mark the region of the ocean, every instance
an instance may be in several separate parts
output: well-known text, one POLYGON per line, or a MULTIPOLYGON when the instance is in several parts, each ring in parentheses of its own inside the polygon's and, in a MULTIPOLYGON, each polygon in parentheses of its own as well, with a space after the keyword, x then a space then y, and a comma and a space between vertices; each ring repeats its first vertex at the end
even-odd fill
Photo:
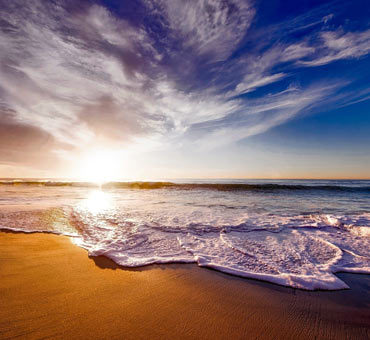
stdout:
POLYGON ((310 290, 322 289, 329 290, 350 288, 336 276, 336 272, 370 273, 370 181, 364 180, 180 180, 168 182, 117 182, 98 185, 89 183, 48 180, 24 180, 2 179, 0 183, 0 228, 26 233, 44 232, 68 235, 74 244, 88 250, 89 256, 104 255, 123 267, 137 267, 157 263, 195 263, 199 266, 211 268, 233 275, 267 281, 286 286, 310 290))

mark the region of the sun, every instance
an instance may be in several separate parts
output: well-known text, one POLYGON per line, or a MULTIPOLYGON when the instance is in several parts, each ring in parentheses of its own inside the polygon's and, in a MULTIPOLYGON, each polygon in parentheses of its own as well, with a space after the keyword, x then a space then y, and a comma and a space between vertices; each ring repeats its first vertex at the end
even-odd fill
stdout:
POLYGON ((81 157, 79 169, 79 177, 85 181, 101 184, 108 182, 117 180, 120 176, 120 164, 121 160, 119 152, 116 152, 112 150, 102 149, 96 149, 98 150, 93 150, 81 157))

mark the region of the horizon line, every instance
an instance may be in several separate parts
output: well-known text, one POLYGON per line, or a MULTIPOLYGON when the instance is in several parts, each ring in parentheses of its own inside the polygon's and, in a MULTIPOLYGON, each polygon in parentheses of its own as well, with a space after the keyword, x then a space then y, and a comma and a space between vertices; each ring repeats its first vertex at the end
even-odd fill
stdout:
MULTIPOLYGON (((366 178, 352 178, 354 177, 341 178, 337 177, 333 178, 328 178, 310 177, 304 178, 298 177, 294 178, 284 177, 264 177, 259 178, 255 177, 175 177, 169 178, 160 178, 152 179, 154 178, 142 179, 130 179, 126 178, 110 180, 104 181, 104 183, 125 182, 160 182, 174 180, 336 180, 340 181, 351 180, 367 181, 370 180, 370 177, 366 178)), ((82 182, 89 183, 95 181, 85 181, 81 179, 75 178, 51 177, 0 177, 0 181, 3 180, 59 180, 75 182, 82 182)))

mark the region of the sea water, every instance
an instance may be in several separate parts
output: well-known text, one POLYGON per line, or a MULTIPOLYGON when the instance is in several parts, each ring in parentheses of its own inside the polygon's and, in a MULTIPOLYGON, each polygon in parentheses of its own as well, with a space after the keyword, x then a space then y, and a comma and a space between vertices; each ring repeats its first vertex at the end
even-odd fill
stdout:
POLYGON ((235 275, 263 280, 287 286, 311 290, 318 289, 336 290, 349 287, 334 274, 340 272, 370 273, 370 181, 257 180, 239 181, 232 180, 155 182, 108 183, 100 187, 93 184, 59 181, 0 180, 0 228, 23 232, 49 232, 68 235, 75 244, 88 250, 90 256, 104 255, 123 267, 135 267, 158 263, 193 263, 235 275))

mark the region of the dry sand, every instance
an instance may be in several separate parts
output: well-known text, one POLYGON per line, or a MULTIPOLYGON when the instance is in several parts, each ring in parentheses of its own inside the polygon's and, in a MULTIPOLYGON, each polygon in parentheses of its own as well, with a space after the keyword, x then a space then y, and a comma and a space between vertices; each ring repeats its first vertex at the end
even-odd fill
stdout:
POLYGON ((153 266, 129 270, 120 268, 104 257, 88 258, 86 251, 72 244, 67 237, 48 234, 23 234, 0 232, 0 339, 18 338, 25 339, 244 339, 370 339, 370 276, 345 274, 338 275, 351 286, 351 290, 331 292, 310 292, 281 287, 273 284, 238 278, 192 265, 180 264, 153 266))

